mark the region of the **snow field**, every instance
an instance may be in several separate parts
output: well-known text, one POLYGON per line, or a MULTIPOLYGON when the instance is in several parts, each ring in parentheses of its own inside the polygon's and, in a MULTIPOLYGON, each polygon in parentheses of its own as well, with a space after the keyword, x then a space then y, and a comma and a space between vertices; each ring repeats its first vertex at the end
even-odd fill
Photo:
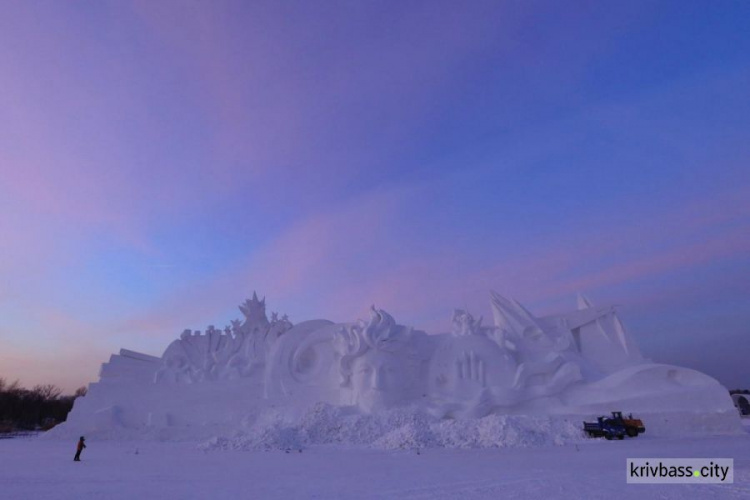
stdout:
POLYGON ((193 442, 127 442, 90 440, 79 464, 72 461, 76 442, 30 438, 0 440, 0 496, 3 500, 104 498, 117 500, 138 498, 181 499, 229 498, 288 499, 504 499, 542 498, 569 499, 742 499, 750 497, 750 434, 686 438, 656 438, 648 435, 623 441, 587 440, 555 446, 537 446, 514 448, 390 450, 378 450, 340 445, 313 446, 300 452, 230 450, 217 453, 200 451, 193 442), (735 459, 734 483, 719 485, 627 485, 625 476, 626 457, 723 457, 735 459))

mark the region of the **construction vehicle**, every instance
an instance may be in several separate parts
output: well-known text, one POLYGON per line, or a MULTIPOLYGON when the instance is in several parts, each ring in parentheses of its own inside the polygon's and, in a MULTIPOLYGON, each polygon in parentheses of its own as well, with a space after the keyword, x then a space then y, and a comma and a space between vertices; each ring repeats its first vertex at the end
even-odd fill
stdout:
POLYGON ((625 428, 626 434, 630 437, 636 437, 640 434, 645 433, 645 427, 642 420, 633 418, 632 413, 626 418, 622 417, 622 412, 616 411, 612 411, 612 420, 616 421, 621 424, 625 428))

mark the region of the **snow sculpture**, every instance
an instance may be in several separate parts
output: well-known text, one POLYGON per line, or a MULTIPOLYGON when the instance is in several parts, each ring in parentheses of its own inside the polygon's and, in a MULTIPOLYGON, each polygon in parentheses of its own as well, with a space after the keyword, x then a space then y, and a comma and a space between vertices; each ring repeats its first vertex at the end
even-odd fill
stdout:
POLYGON ((263 382, 265 398, 270 401, 279 400, 281 405, 289 406, 286 402, 294 400, 300 406, 310 405, 318 401, 338 404, 339 398, 338 376, 332 343, 336 332, 341 327, 327 320, 309 320, 297 324, 276 341, 271 350, 266 364, 263 382))
POLYGON ((338 331, 334 343, 334 348, 337 354, 342 391, 342 403, 356 406, 366 413, 389 408, 418 397, 419 392, 423 385, 420 375, 420 364, 417 352, 418 338, 424 334, 403 326, 396 325, 394 319, 387 313, 372 306, 369 323, 363 321, 343 327, 338 331))
POLYGON ((453 330, 451 334, 436 336, 438 346, 431 360, 429 376, 430 392, 433 396, 433 413, 452 417, 475 416, 491 412, 493 408, 501 406, 510 406, 518 401, 519 395, 513 386, 517 363, 507 347, 499 344, 491 337, 493 329, 481 327, 482 319, 475 320, 471 314, 462 310, 455 310, 452 319, 453 330))
POLYGON ((474 319, 473 316, 466 311, 459 309, 455 309, 453 315, 451 322, 452 324, 452 333, 457 336, 474 335, 482 333, 482 322, 483 318, 481 316, 478 321, 474 319))
POLYGON ((432 392, 440 403, 435 410, 447 416, 481 416, 496 411, 508 411, 511 407, 528 406, 532 401, 557 395, 582 378, 579 357, 572 353, 563 354, 571 348, 569 333, 558 331, 544 331, 537 320, 519 304, 492 293, 492 302, 496 328, 481 328, 481 318, 477 322, 467 311, 455 310, 453 318, 453 335, 441 341, 432 362, 431 371, 432 392))
POLYGON ((450 332, 430 335, 398 323, 384 310, 371 307, 369 319, 346 324, 316 319, 295 324, 273 312, 267 319, 265 298, 259 300, 256 293, 239 307, 245 320, 234 320, 221 331, 210 324, 204 332, 186 330, 158 357, 122 350, 102 366, 99 383, 91 384, 86 398, 78 398, 66 424, 57 432, 86 433, 128 429, 136 434, 146 428, 157 435, 165 428, 190 434, 237 426, 266 407, 293 417, 318 402, 345 407, 347 412, 374 413, 405 405, 415 405, 441 418, 472 418, 494 413, 539 414, 586 414, 616 410, 646 412, 687 411, 704 415, 730 415, 736 419, 736 412, 725 388, 711 378, 694 370, 653 363, 643 357, 613 307, 597 307, 580 295, 577 309, 564 314, 536 317, 517 302, 491 292, 490 301, 494 322, 488 326, 465 310, 453 310, 450 332))
POLYGON ((570 332, 557 329, 543 330, 539 322, 525 308, 515 301, 509 301, 492 291, 491 300, 496 327, 495 336, 500 345, 505 346, 513 353, 518 365, 515 375, 513 386, 518 389, 523 389, 528 397, 548 396, 560 392, 572 383, 582 379, 578 357, 570 351, 572 345, 570 332))
POLYGON ((285 314, 279 321, 277 313, 273 313, 271 322, 267 319, 265 308, 265 297, 260 301, 254 291, 253 298, 246 301, 238 307, 245 317, 245 321, 233 320, 230 326, 226 326, 223 332, 212 325, 207 327, 205 334, 185 330, 178 340, 169 345, 162 357, 162 365, 155 375, 155 382, 190 383, 211 380, 235 379, 249 376, 263 366, 268 352, 275 341, 292 326, 285 314))

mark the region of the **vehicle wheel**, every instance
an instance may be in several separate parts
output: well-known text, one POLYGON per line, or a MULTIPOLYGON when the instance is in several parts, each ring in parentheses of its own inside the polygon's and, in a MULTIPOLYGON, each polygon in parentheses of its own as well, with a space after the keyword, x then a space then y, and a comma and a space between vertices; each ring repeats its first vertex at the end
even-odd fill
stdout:
POLYGON ((610 440, 612 440, 612 436, 610 434, 606 434, 604 435, 605 439, 610 440))
POLYGON ((623 440, 624 438, 624 434, 620 434, 617 436, 618 440, 623 440))
POLYGON ((626 431, 628 436, 632 438, 633 437, 637 437, 638 435, 638 430, 633 428, 628 428, 626 431))

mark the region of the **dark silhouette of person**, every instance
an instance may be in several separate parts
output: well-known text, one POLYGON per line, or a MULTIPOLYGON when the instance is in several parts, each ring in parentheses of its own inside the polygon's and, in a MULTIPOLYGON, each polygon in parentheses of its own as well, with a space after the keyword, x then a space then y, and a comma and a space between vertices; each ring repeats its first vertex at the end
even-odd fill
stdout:
POLYGON ((86 448, 84 436, 81 436, 78 442, 77 447, 77 451, 74 458, 74 461, 80 461, 80 455, 83 449, 86 448))

